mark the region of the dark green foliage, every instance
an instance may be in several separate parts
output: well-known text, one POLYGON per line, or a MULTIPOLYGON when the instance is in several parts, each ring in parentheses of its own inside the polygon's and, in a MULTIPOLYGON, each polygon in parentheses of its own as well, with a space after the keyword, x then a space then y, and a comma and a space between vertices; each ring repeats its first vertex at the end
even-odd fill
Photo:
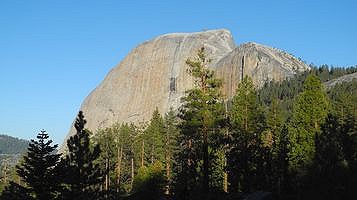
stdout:
POLYGON ((154 200, 162 198, 164 196, 165 188, 166 184, 167 186, 167 179, 164 174, 165 172, 163 167, 160 162, 155 162, 147 167, 143 167, 139 168, 138 172, 134 180, 133 191, 133 195, 131 195, 137 199, 141 199, 154 200))
POLYGON ((189 73, 194 77, 196 87, 188 92, 183 99, 183 104, 179 111, 179 120, 173 110, 162 117, 157 108, 149 122, 143 126, 123 124, 100 130, 90 139, 90 132, 84 129, 85 122, 83 113, 79 112, 75 125, 77 132, 68 142, 69 154, 58 163, 59 155, 54 153, 56 146, 51 146, 44 131, 38 137, 39 141, 32 141, 27 155, 19 168, 18 172, 25 184, 18 185, 13 178, 3 192, 0 199, 80 199, 210 199, 243 199, 266 194, 269 199, 357 199, 357 81, 341 83, 326 91, 319 80, 325 81, 356 71, 356 67, 343 69, 323 66, 295 76, 280 83, 269 83, 257 92, 250 77, 245 77, 239 85, 235 97, 227 102, 223 102, 220 92, 221 83, 206 66, 211 61, 205 57, 204 49, 200 49, 196 58, 187 60, 189 73))
POLYGON ((289 163, 291 170, 299 170, 308 167, 311 163, 314 157, 315 151, 315 140, 316 134, 320 134, 320 127, 328 113, 329 109, 329 102, 320 81, 317 77, 313 75, 309 75, 306 79, 303 86, 303 91, 298 96, 294 105, 294 109, 292 121, 292 127, 289 133, 289 146, 290 150, 289 155, 289 163))
POLYGON ((357 80, 355 79, 350 82, 344 82, 340 84, 336 84, 332 89, 328 91, 328 95, 331 99, 333 108, 332 111, 336 116, 338 116, 342 123, 348 121, 348 118, 355 117, 357 117, 357 104, 356 106, 357 98, 357 80))
POLYGON ((147 148, 146 153, 147 158, 149 158, 149 162, 152 164, 156 161, 163 161, 165 157, 164 143, 165 141, 165 129, 164 120, 160 114, 157 108, 156 109, 153 114, 149 124, 147 127, 144 132, 145 142, 147 148))
POLYGON ((24 158, 24 160, 17 168, 17 173, 22 179, 26 184, 30 195, 36 199, 43 200, 54 199, 57 195, 59 188, 58 174, 55 167, 59 161, 60 155, 53 153, 56 151, 57 145, 51 145, 52 141, 48 139, 49 137, 45 131, 41 131, 37 136, 37 140, 31 140, 28 150, 27 154, 24 158))
POLYGON ((337 118, 330 115, 322 127, 322 132, 316 136, 316 154, 313 165, 311 169, 311 174, 308 181, 312 183, 311 191, 308 192, 308 195, 312 196, 316 199, 350 199, 352 198, 345 195, 348 195, 345 181, 349 179, 348 174, 348 163, 345 157, 343 149, 344 148, 343 141, 346 136, 343 132, 343 128, 338 122, 337 118))
POLYGON ((134 159, 134 170, 138 168, 136 167, 141 165, 141 152, 142 138, 138 134, 139 131, 137 129, 133 124, 121 124, 119 131, 119 144, 122 151, 121 171, 120 178, 120 191, 126 193, 131 193, 133 180, 131 176, 132 171, 131 160, 134 159))
POLYGON ((265 174, 269 172, 262 169, 271 168, 272 167, 267 166, 270 152, 268 150, 271 146, 271 141, 268 141, 270 133, 264 134, 263 131, 266 125, 264 115, 257 101, 257 95, 252 80, 246 76, 240 84, 238 84, 236 95, 233 97, 232 108, 230 112, 230 136, 228 158, 228 166, 231 183, 231 191, 240 192, 250 192, 258 189, 262 189, 266 185, 265 174), (267 146, 263 146, 263 142, 266 142, 267 146))
POLYGON ((65 174, 64 181, 66 187, 63 193, 64 199, 96 199, 98 194, 99 189, 98 184, 102 182, 102 174, 98 165, 93 163, 99 156, 100 150, 98 145, 95 145, 92 150, 90 147, 89 131, 85 130, 84 127, 86 121, 84 118, 82 111, 80 111, 75 122, 75 127, 78 132, 67 141, 68 153, 65 158, 63 162, 63 170, 65 174))
POLYGON ((283 120, 284 121, 290 117, 292 112, 294 99, 303 89, 303 84, 306 78, 310 73, 318 77, 323 82, 337 78, 352 73, 357 72, 357 66, 344 68, 323 65, 319 67, 314 66, 310 64, 311 70, 297 74, 290 78, 281 82, 273 82, 275 81, 267 82, 259 91, 259 99, 262 105, 270 106, 271 102, 273 96, 277 97, 279 107, 281 108, 283 120), (327 72, 328 68, 330 70, 327 72))
POLYGON ((10 184, 9 185, 5 187, 5 189, 0 196, 0 200, 34 200, 36 199, 29 195, 30 191, 26 188, 14 182, 10 182, 10 184))
POLYGON ((116 159, 118 155, 116 135, 117 127, 113 127, 111 128, 107 128, 103 130, 99 130, 95 136, 93 146, 98 145, 99 145, 101 151, 99 157, 95 160, 94 164, 98 164, 101 170, 105 174, 103 186, 105 189, 107 193, 111 193, 115 191, 111 191, 115 188, 109 186, 114 185, 110 183, 116 183, 116 170, 115 170, 117 163, 116 159))
POLYGON ((165 154, 166 176, 170 187, 173 183, 173 181, 177 175, 175 170, 173 169, 177 166, 177 162, 175 160, 175 156, 179 151, 179 130, 177 126, 178 124, 176 115, 172 109, 170 109, 170 111, 166 114, 164 118, 165 134, 164 144, 165 154))
POLYGON ((207 64, 211 61, 206 56, 203 47, 198 52, 197 56, 193 60, 189 59, 185 63, 189 66, 188 71, 195 80, 195 88, 187 92, 186 96, 182 99, 183 104, 180 110, 180 114, 181 122, 180 127, 182 135, 180 139, 182 143, 179 158, 179 178, 178 183, 182 186, 181 190, 188 193, 197 190, 203 190, 205 194, 208 190, 210 182, 209 178, 212 165, 210 163, 210 156, 214 155, 217 150, 217 142, 221 136, 220 127, 224 118, 224 109, 222 97, 220 91, 221 81, 215 78, 213 72, 207 68, 207 64))

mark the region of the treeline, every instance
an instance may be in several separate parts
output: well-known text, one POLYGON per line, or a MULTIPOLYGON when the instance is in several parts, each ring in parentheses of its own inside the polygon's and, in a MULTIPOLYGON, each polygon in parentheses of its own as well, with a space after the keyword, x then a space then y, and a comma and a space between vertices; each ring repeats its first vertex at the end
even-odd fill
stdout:
POLYGON ((77 133, 68 140, 68 151, 66 157, 53 153, 57 146, 52 144, 45 132, 40 133, 37 140, 31 140, 29 151, 23 162, 17 168, 17 172, 21 179, 21 183, 11 182, 2 195, 0 199, 187 199, 243 199, 250 195, 261 195, 271 199, 357 199, 357 80, 341 84, 326 92, 321 81, 353 72, 356 69, 337 70, 327 69, 330 75, 325 79, 326 69, 315 69, 280 83, 268 83, 258 91, 249 77, 244 77, 232 99, 225 101, 221 93, 222 82, 206 67, 210 61, 206 56, 202 47, 195 58, 186 60, 188 71, 195 80, 195 87, 187 92, 178 111, 171 111, 162 117, 156 108, 150 121, 146 124, 139 125, 129 124, 116 124, 111 127, 98 131, 90 138, 90 132, 84 129, 85 120, 82 111, 78 115, 75 125, 77 133))

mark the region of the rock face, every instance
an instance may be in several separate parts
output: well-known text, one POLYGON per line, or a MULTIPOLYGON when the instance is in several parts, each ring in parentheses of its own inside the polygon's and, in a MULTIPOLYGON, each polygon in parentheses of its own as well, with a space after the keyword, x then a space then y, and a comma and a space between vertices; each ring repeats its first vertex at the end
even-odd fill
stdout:
POLYGON ((217 76, 223 79, 223 93, 229 98, 233 96, 238 84, 245 75, 252 77, 254 84, 258 87, 263 86, 266 81, 272 81, 270 80, 281 81, 292 76, 296 73, 309 69, 309 67, 305 64, 289 54, 280 50, 251 42, 250 43, 242 44, 217 62, 216 67, 216 72, 217 76))
POLYGON ((325 82, 324 84, 327 89, 329 89, 333 88, 336 84, 340 84, 344 82, 350 82, 354 80, 357 80, 357 72, 354 73, 342 76, 338 78, 325 82))
MULTIPOLYGON (((180 105, 180 100, 187 90, 193 88, 193 80, 187 72, 186 59, 195 56, 199 48, 204 47, 207 54, 212 60, 209 67, 217 72, 217 76, 224 79, 224 92, 228 98, 233 95, 237 84, 241 78, 241 68, 244 74, 253 77, 255 83, 260 86, 267 80, 282 80, 299 71, 307 70, 308 66, 288 54, 278 50, 254 43, 249 43, 236 47, 231 34, 228 30, 221 29, 192 33, 176 33, 163 35, 142 44, 132 50, 117 66, 112 69, 102 83, 90 93, 83 103, 80 109, 83 111, 88 122, 86 127, 92 131, 109 126, 116 122, 143 122, 149 120, 156 107, 164 115, 170 108, 177 109, 180 105)), ((73 126, 66 138, 75 133, 73 126)))

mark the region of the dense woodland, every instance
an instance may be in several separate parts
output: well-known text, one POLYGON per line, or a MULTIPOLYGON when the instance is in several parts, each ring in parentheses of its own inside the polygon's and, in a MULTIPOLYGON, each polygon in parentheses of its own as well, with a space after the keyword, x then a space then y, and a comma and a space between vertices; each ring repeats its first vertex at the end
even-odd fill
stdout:
POLYGON ((311 71, 301 74, 279 83, 268 83, 258 91, 249 77, 245 77, 237 88, 236 94, 232 99, 225 101, 220 89, 223 83, 206 67, 210 60, 201 48, 195 57, 186 61, 190 73, 196 81, 193 89, 188 91, 182 100, 183 104, 178 111, 171 110, 162 117, 157 109, 153 114, 151 120, 145 124, 116 124, 111 127, 95 131, 95 135, 85 128, 84 114, 80 111, 74 124, 78 133, 67 140, 68 152, 62 156, 56 153, 57 145, 53 145, 46 131, 39 132, 36 140, 32 140, 27 154, 16 168, 17 175, 4 190, 0 199, 169 199, 241 199, 254 194, 264 196, 268 199, 357 199, 357 80, 340 84, 327 91, 324 89, 323 82, 357 71, 356 67, 347 68, 313 67, 311 71))

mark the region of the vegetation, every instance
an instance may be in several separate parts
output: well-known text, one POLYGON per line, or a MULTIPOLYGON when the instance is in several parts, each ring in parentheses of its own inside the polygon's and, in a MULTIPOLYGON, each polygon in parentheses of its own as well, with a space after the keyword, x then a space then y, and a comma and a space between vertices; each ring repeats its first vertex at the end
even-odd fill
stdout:
POLYGON ((172 110, 162 116, 157 108, 148 124, 115 124, 111 127, 100 130, 93 134, 84 128, 86 122, 82 112, 78 114, 75 124, 77 133, 67 141, 68 153, 60 158, 55 152, 57 145, 53 145, 46 132, 41 132, 36 139, 31 141, 28 153, 17 167, 18 178, 11 178, 2 194, 0 199, 199 199, 243 199, 250 195, 258 194, 274 199, 357 199, 357 80, 339 84, 329 90, 324 89, 323 82, 349 73, 356 72, 356 68, 331 68, 323 66, 301 74, 279 83, 268 83, 258 91, 249 77, 244 77, 232 99, 224 101, 220 92, 221 82, 206 66, 210 61, 203 48, 198 51, 197 56, 186 61, 189 72, 195 80, 195 87, 187 92, 177 113, 172 110))
POLYGON ((27 155, 25 156, 23 161, 20 165, 16 166, 17 170, 17 174, 21 177, 24 183, 24 186, 11 182, 9 187, 4 190, 11 191, 4 195, 3 195, 5 199, 16 199, 19 195, 26 199, 40 199, 38 200, 52 199, 56 198, 59 184, 57 179, 58 175, 55 167, 59 160, 60 155, 53 152, 57 149, 57 145, 51 145, 52 141, 53 140, 49 140, 49 136, 45 131, 41 131, 37 136, 37 140, 31 140, 28 150, 27 155), (17 190, 22 191, 21 194, 12 193, 12 189, 17 188, 17 190))
POLYGON ((0 154, 20 154, 25 153, 29 143, 27 140, 20 139, 13 137, 1 134, 0 137, 0 154))
POLYGON ((16 179, 16 171, 14 167, 18 162, 24 154, 25 154, 29 144, 29 141, 5 135, 0 134, 0 192, 4 189, 5 185, 7 185, 11 179, 16 179))

